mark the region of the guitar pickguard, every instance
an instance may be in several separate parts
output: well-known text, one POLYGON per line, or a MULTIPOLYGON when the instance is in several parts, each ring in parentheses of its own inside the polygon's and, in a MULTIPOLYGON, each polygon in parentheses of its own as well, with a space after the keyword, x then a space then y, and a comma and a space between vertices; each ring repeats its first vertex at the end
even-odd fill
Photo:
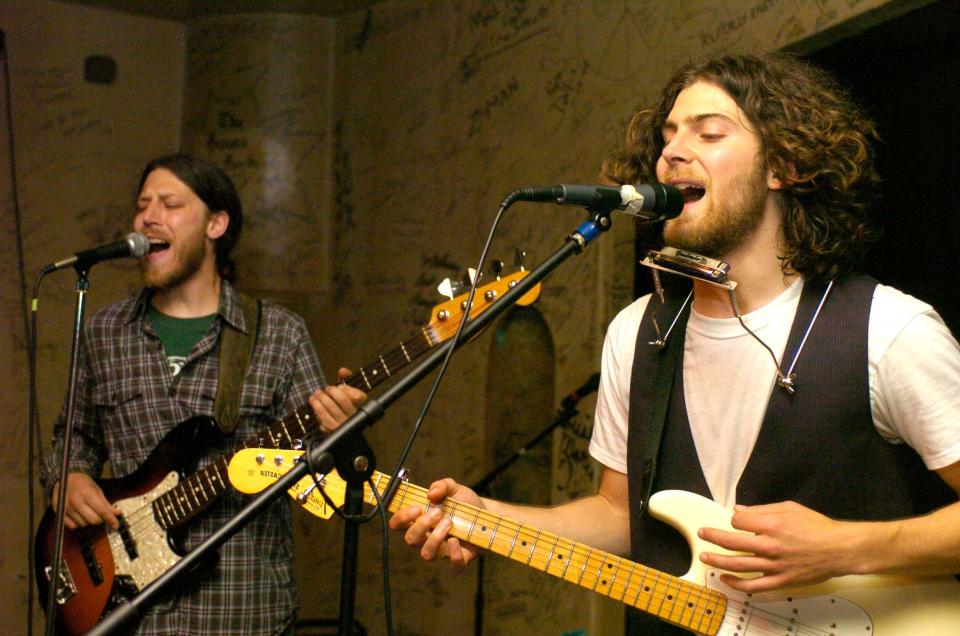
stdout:
POLYGON ((161 575, 182 558, 169 545, 167 532, 158 523, 153 514, 151 503, 160 496, 176 486, 180 480, 178 474, 172 471, 150 491, 139 496, 116 501, 114 505, 121 509, 128 525, 135 549, 135 556, 131 558, 129 546, 125 545, 122 535, 118 532, 109 532, 109 543, 115 561, 116 575, 128 577, 138 591, 161 575))
POLYGON ((873 621, 863 608, 843 597, 831 595, 797 595, 777 593, 765 594, 745 594, 729 587, 720 580, 720 570, 710 569, 706 575, 706 586, 727 596, 727 610, 718 636, 747 636, 756 635, 771 636, 780 635, 784 636, 845 634, 874 634, 873 621))

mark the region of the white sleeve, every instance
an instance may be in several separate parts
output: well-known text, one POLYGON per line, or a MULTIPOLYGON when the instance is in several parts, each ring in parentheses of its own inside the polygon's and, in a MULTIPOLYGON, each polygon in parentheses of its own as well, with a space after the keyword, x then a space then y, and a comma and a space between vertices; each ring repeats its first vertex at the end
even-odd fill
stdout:
POLYGON ((892 442, 904 441, 917 451, 929 470, 935 470, 960 461, 960 346, 936 312, 927 305, 889 287, 877 286, 871 311, 869 348, 871 401, 874 423, 881 435, 892 442))
POLYGON ((601 363, 601 378, 589 451, 592 457, 607 467, 623 473, 627 473, 627 439, 630 386, 637 334, 640 322, 650 296, 644 296, 622 310, 610 324, 604 341, 601 363))

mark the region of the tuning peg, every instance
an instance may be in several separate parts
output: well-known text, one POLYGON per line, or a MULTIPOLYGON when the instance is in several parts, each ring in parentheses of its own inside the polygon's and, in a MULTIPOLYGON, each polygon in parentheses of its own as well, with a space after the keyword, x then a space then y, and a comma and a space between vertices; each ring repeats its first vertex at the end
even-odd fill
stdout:
POLYGON ((463 285, 459 282, 455 283, 449 278, 444 278, 437 287, 437 291, 443 296, 451 300, 462 293, 463 289, 463 285))
POLYGON ((468 268, 464 276, 463 281, 465 287, 471 287, 475 286, 479 278, 478 275, 477 270, 473 268, 468 268))
POLYGON ((525 271, 524 264, 526 253, 523 249, 517 248, 515 251, 515 263, 520 271, 525 271))
POLYGON ((499 280, 501 276, 501 272, 503 271, 504 265, 503 261, 497 260, 493 260, 491 263, 491 269, 497 279, 499 280))

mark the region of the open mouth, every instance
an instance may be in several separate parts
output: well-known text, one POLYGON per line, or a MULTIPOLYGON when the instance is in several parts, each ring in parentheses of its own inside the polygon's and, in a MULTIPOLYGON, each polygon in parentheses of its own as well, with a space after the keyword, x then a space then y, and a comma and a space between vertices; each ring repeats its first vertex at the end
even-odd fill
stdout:
POLYGON ((170 244, 166 241, 158 239, 150 239, 150 248, 149 253, 154 253, 164 251, 170 248, 170 244))
POLYGON ((676 187, 679 189, 685 203, 699 201, 705 194, 705 188, 690 184, 676 184, 676 187))

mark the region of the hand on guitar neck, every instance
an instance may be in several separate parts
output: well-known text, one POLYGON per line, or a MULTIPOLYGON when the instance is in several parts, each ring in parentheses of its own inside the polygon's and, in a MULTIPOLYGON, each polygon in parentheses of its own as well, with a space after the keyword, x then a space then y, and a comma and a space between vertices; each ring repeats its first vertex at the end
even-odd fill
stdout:
MULTIPOLYGON (((396 512, 389 521, 389 525, 392 530, 401 530, 405 528, 404 539, 409 546, 421 546, 421 555, 424 559, 449 558, 452 570, 456 573, 463 572, 468 563, 480 554, 480 548, 468 543, 462 543, 456 538, 448 535, 452 527, 452 520, 442 514, 442 508, 428 506, 426 512, 422 506, 411 506, 396 512)), ((432 483, 428 492, 430 503, 439 505, 449 497, 482 509, 484 505, 483 501, 474 491, 450 478, 446 478, 432 483)))
POLYGON ((356 413, 358 407, 367 400, 367 394, 362 391, 347 384, 345 380, 353 375, 352 371, 342 366, 338 371, 338 382, 329 384, 325 387, 314 392, 309 398, 309 402, 323 432, 328 433, 334 430, 347 419, 356 413))

